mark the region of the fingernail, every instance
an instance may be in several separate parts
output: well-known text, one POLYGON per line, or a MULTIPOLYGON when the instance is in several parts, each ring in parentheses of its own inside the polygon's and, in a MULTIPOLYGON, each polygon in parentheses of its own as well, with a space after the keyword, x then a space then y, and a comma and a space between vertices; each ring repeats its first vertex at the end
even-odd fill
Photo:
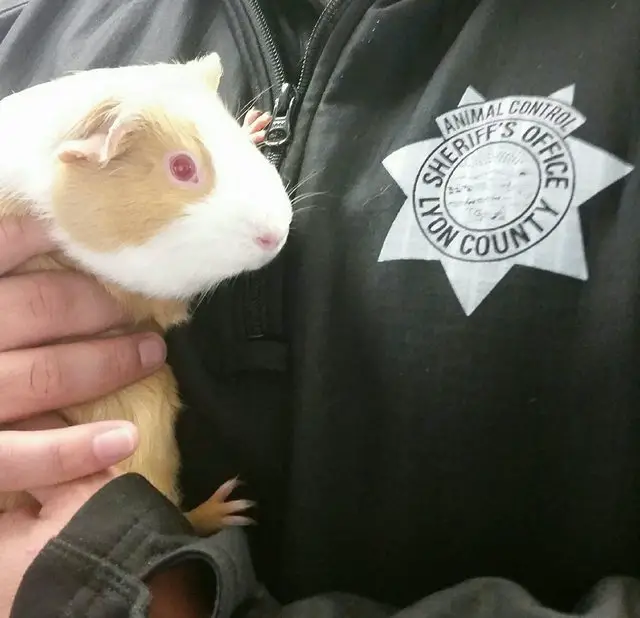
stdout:
POLYGON ((148 368, 158 366, 164 362, 166 354, 166 348, 163 340, 159 337, 151 336, 141 340, 138 347, 141 363, 143 366, 148 368))
POLYGON ((135 450, 136 442, 133 430, 126 428, 119 428, 96 436, 93 440, 93 450, 96 457, 108 466, 119 462, 132 454, 135 450))

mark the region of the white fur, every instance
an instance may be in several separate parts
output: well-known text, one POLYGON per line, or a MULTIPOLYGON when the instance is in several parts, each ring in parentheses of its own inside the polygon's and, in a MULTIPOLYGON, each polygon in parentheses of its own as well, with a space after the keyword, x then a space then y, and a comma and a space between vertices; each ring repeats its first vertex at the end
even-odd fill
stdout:
POLYGON ((11 96, 0 102, 0 130, 5 146, 0 152, 0 183, 34 202, 34 213, 50 221, 53 234, 66 252, 96 274, 130 289, 152 296, 185 298, 210 288, 222 280, 245 271, 261 268, 279 252, 286 240, 292 216, 291 204, 276 170, 261 154, 215 94, 192 69, 184 65, 153 65, 89 71, 44 84, 11 96), (134 107, 145 102, 160 103, 171 112, 194 121, 214 163, 217 187, 206 199, 188 205, 182 217, 174 221, 141 246, 125 246, 114 252, 98 253, 73 241, 53 220, 50 199, 53 176, 53 157, 61 135, 99 102, 115 95, 134 107), (277 248, 266 252, 253 239, 266 233, 276 233, 283 239, 277 248))

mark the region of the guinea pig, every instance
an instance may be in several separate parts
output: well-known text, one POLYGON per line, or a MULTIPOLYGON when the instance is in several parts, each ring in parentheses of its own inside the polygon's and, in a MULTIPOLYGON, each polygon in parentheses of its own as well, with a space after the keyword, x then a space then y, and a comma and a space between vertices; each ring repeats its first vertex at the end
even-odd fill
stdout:
MULTIPOLYGON (((219 55, 213 53, 193 61, 95 69, 72 74, 17 92, 0 101, 0 133, 11 146, 0 153, 0 217, 32 215, 44 221, 59 250, 54 253, 34 258, 18 269, 22 272, 46 269, 77 269, 94 277, 118 300, 137 327, 165 330, 188 319, 189 300, 235 275, 264 267, 278 255, 287 240, 292 216, 291 201, 276 169, 257 148, 270 117, 253 112, 243 126, 228 111, 217 92, 223 69, 219 55)), ((180 403, 172 370, 167 365, 151 377, 96 401, 59 411, 71 424, 124 418, 138 425, 141 441, 135 454, 122 464, 122 470, 139 473, 177 505, 182 500, 177 485, 179 458, 173 430, 180 403)), ((187 516, 198 532, 209 533, 228 523, 247 523, 249 519, 235 514, 250 506, 245 500, 226 501, 236 482, 229 481, 187 516)), ((14 507, 28 497, 3 494, 0 498, 0 510, 14 507)))

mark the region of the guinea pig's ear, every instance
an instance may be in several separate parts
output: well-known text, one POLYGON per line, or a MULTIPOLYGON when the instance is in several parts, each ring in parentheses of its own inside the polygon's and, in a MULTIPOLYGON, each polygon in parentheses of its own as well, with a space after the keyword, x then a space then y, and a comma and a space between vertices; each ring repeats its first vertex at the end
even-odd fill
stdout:
POLYGON ((223 72, 221 59, 218 53, 213 52, 205 56, 189 61, 186 66, 192 70, 196 71, 199 76, 205 80, 212 89, 217 91, 223 72))
POLYGON ((100 105, 95 108, 75 126, 70 135, 58 148, 56 154, 60 161, 67 163, 73 163, 79 161, 89 161, 104 166, 116 156, 126 150, 129 137, 141 128, 141 117, 134 113, 127 113, 120 109, 117 103, 109 101, 100 105))

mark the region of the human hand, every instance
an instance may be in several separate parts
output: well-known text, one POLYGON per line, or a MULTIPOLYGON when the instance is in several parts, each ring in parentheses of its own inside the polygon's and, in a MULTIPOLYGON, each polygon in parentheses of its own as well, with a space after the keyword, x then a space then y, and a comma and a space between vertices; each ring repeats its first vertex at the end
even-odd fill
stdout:
MULTIPOLYGON (((0 515, 0 617, 9 616, 16 595, 27 570, 48 542, 62 531, 81 507, 99 490, 121 473, 111 467, 86 477, 56 485, 34 488, 27 492, 38 502, 39 509, 25 508, 0 515)), ((210 590, 202 588, 199 564, 181 563, 151 576, 146 582, 153 595, 149 609, 149 618, 167 618, 175 616, 186 618, 203 618, 212 614, 213 600, 210 590)), ((69 452, 74 451, 79 460, 92 461, 90 435, 100 435, 97 427, 114 423, 97 423, 69 429, 60 416, 53 414, 43 414, 14 424, 15 430, 29 432, 49 439, 54 433, 75 430, 76 442, 69 452)), ((123 458, 131 454, 137 445, 137 432, 133 431, 130 453, 123 450, 123 458)), ((45 476, 40 472, 31 472, 31 477, 45 476)), ((96 461, 97 468, 103 465, 99 457, 96 461)), ((0 491, 7 489, 0 486, 0 491)))
POLYGON ((44 506, 41 511, 23 511, 0 516, 0 561, 7 561, 0 568, 0 615, 7 615, 22 574, 49 538, 57 533, 84 502, 116 473, 107 468, 128 457, 138 445, 136 428, 129 423, 107 422, 67 428, 51 410, 92 400, 140 379, 156 370, 164 362, 165 348, 162 339, 154 333, 107 338, 90 338, 117 326, 124 325, 125 319, 117 305, 97 283, 77 273, 51 272, 17 275, 10 272, 31 256, 51 251, 53 247, 38 223, 30 219, 2 219, 0 225, 0 427, 19 421, 0 433, 0 491, 27 491, 44 506), (69 337, 87 339, 72 343, 55 343, 69 337))
MULTIPOLYGON (((164 360, 165 349, 162 339, 156 334, 139 334, 110 338, 95 338, 73 343, 59 344, 54 343, 66 337, 87 338, 124 323, 125 318, 118 306, 96 282, 78 273, 64 272, 44 272, 12 276, 11 271, 31 257, 54 249, 41 225, 32 219, 5 219, 0 220, 0 288, 0 426, 58 408, 91 400, 135 381, 153 372, 164 360)), ((0 431, 0 491, 18 491, 65 482, 94 473, 123 459, 122 452, 131 453, 135 428, 129 423, 100 423, 54 431, 0 431)))
MULTIPOLYGON (((36 481, 38 473, 31 471, 23 477, 26 481, 20 489, 28 491, 41 507, 37 508, 27 508, 0 514, 0 616, 9 617, 16 593, 26 571, 49 540, 58 534, 69 522, 75 513, 103 486, 119 474, 112 468, 108 468, 92 475, 57 485, 29 488, 29 480, 36 481)), ((40 435, 40 444, 56 443, 55 432, 62 438, 67 430, 65 424, 59 416, 50 413, 16 425, 17 429, 40 435)), ((68 448, 69 454, 76 450, 75 461, 92 461, 92 456, 86 457, 81 453, 91 452, 90 430, 84 430, 84 441, 77 434, 75 443, 63 442, 68 448)), ((16 482, 5 486, 0 485, 0 491, 16 487, 16 482)), ((133 431, 132 450, 137 446, 137 433, 133 431)), ((51 481, 56 474, 48 473, 46 480, 51 481)), ((64 470, 58 470, 59 477, 65 477, 64 470)), ((99 433, 93 428, 93 434, 99 433)), ((18 463, 17 456, 14 463, 18 463)))
MULTIPOLYGON (((0 423, 22 419, 38 413, 89 401, 125 386, 153 373, 164 361, 166 351, 162 338, 154 333, 138 333, 125 336, 101 338, 95 336, 115 327, 125 325, 126 318, 118 305, 99 284, 88 277, 76 272, 51 271, 26 274, 11 274, 12 270, 32 256, 50 251, 54 248, 40 225, 32 219, 5 219, 0 219, 0 423), (84 339, 73 343, 55 343, 67 338, 84 339)), ((0 432, 0 454, 6 451, 6 442, 0 432)), ((0 474, 4 471, 0 461, 0 474)))

